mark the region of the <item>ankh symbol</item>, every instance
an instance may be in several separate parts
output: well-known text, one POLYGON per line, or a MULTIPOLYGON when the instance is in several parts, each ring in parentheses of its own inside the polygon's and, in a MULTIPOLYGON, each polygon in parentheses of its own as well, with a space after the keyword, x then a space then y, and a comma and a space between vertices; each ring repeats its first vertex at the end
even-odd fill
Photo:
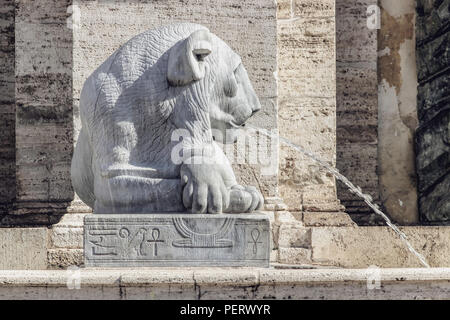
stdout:
POLYGON ((152 238, 151 240, 147 240, 147 242, 152 243, 153 243, 153 256, 157 256, 157 244, 165 242, 164 240, 159 240, 160 235, 160 231, 158 228, 154 228, 153 230, 152 228, 152 232, 151 234, 152 238))
POLYGON ((253 241, 248 243, 252 243, 253 245, 253 253, 256 254, 257 254, 257 247, 258 243, 262 243, 263 242, 258 242, 259 236, 260 238, 260 233, 259 229, 255 228, 251 231, 251 236, 253 241))

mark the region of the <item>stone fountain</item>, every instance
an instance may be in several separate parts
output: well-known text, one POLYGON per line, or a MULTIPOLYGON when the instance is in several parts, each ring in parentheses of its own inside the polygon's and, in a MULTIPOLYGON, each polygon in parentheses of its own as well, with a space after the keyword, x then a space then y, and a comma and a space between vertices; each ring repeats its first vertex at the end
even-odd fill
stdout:
POLYGON ((200 24, 180 23, 149 30, 131 39, 115 52, 91 74, 85 82, 80 96, 80 112, 82 127, 73 156, 71 173, 73 186, 80 198, 93 209, 94 214, 85 217, 84 240, 85 262, 87 266, 180 266, 185 265, 268 266, 270 247, 270 229, 268 216, 252 213, 261 208, 264 202, 262 195, 255 187, 238 185, 231 165, 218 143, 236 143, 238 129, 261 107, 240 57, 223 41, 200 24))

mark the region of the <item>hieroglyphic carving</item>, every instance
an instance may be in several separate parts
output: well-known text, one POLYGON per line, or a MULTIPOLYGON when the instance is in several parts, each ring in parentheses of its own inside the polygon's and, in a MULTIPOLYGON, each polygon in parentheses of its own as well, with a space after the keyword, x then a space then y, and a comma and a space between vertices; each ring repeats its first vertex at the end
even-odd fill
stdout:
POLYGON ((253 254, 255 254, 256 255, 258 251, 258 244, 262 244, 262 242, 258 240, 261 234, 260 230, 258 228, 254 228, 251 232, 250 234, 252 239, 252 241, 247 242, 253 245, 252 246, 253 254))
POLYGON ((233 247, 233 241, 229 240, 223 238, 230 230, 234 225, 235 219, 230 218, 226 218, 223 224, 219 230, 215 233, 207 233, 203 234, 195 232, 189 229, 186 225, 182 218, 174 218, 173 221, 174 224, 179 233, 187 239, 179 239, 172 242, 172 245, 176 247, 204 248, 216 248, 233 247))
POLYGON ((145 242, 145 234, 148 230, 144 228, 141 228, 135 233, 133 237, 130 237, 131 233, 128 228, 124 227, 120 229, 119 234, 120 238, 128 239, 128 245, 127 247, 130 251, 130 249, 134 249, 135 253, 139 256, 145 255, 143 250, 143 246, 145 242))
POLYGON ((157 256, 158 248, 158 243, 163 243, 166 241, 160 239, 160 231, 158 228, 154 228, 151 233, 152 239, 148 240, 145 240, 149 243, 153 244, 153 256, 157 256))
POLYGON ((106 266, 194 266, 198 265, 219 266, 256 266, 263 267, 268 266, 270 246, 270 231, 269 220, 265 215, 257 214, 222 214, 205 216, 201 214, 170 214, 102 215, 94 214, 85 217, 85 265, 99 267, 106 266))
POLYGON ((157 256, 158 243, 163 243, 166 241, 161 239, 160 240, 161 232, 159 228, 147 228, 141 227, 136 230, 138 231, 130 231, 128 227, 123 227, 118 230, 110 228, 104 229, 93 228, 88 231, 89 235, 95 237, 88 240, 92 245, 92 254, 98 256, 118 255, 119 247, 124 247, 127 255, 136 255, 137 257, 146 256, 145 246, 153 243, 153 256, 157 256), (119 240, 125 241, 125 245, 124 243, 119 240))
POLYGON ((92 239, 88 241, 95 246, 92 247, 92 254, 98 256, 117 255, 117 250, 114 245, 108 244, 108 236, 116 236, 116 230, 109 228, 106 229, 102 228, 94 228, 89 229, 89 235, 99 237, 92 239))

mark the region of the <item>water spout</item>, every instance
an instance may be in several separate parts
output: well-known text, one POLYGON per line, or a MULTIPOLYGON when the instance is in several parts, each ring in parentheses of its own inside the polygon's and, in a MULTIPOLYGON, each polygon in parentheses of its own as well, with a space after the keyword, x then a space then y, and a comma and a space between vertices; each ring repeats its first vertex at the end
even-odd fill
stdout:
POLYGON ((373 199, 370 195, 363 193, 360 187, 356 186, 337 170, 338 169, 329 165, 324 161, 315 156, 314 154, 300 146, 280 136, 276 136, 264 129, 247 124, 245 128, 258 134, 259 132, 271 138, 278 138, 281 142, 306 155, 328 171, 337 179, 344 183, 351 192, 362 198, 367 205, 378 215, 382 217, 388 226, 399 236, 410 252, 415 255, 424 267, 430 268, 430 266, 424 257, 416 251, 408 240, 406 234, 401 231, 396 225, 394 225, 387 215, 382 212, 377 204, 373 203, 373 199))

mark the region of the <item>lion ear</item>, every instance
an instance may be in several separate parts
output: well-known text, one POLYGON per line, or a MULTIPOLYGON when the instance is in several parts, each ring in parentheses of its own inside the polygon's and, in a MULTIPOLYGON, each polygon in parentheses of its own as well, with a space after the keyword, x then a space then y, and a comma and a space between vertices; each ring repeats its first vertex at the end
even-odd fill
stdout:
POLYGON ((210 32, 206 29, 202 29, 194 32, 187 38, 178 43, 170 49, 167 78, 170 84, 174 86, 182 86, 201 79, 205 76, 205 63, 204 58, 211 53, 212 49, 210 32))

